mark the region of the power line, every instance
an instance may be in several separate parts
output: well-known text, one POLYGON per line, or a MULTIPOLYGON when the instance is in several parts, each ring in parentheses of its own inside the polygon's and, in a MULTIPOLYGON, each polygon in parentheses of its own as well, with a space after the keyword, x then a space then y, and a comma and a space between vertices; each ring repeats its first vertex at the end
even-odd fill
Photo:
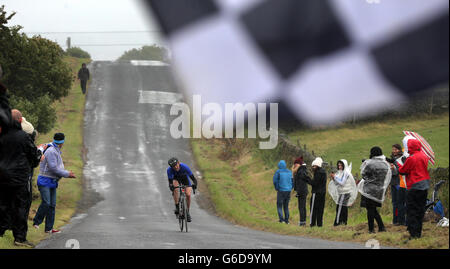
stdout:
POLYGON ((157 30, 144 30, 142 31, 81 31, 61 32, 25 32, 23 33, 30 34, 119 34, 138 33, 159 33, 163 31, 157 30))
POLYGON ((95 46, 144 46, 149 45, 148 43, 146 44, 73 44, 72 47, 78 47, 95 46))

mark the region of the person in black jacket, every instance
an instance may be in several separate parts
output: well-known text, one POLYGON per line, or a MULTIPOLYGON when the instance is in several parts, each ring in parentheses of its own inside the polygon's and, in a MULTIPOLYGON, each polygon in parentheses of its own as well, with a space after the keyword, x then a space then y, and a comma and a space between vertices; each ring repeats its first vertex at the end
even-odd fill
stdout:
POLYGON ((323 217, 325 202, 326 190, 326 186, 327 176, 325 171, 322 167, 323 160, 318 156, 312 163, 312 167, 314 175, 312 180, 308 179, 307 178, 307 182, 312 186, 311 206, 310 204, 311 209, 310 218, 310 226, 313 227, 317 225, 318 227, 322 227, 323 223, 323 217))
POLYGON ((12 117, 13 120, 6 133, 2 133, 0 137, 0 236, 2 236, 6 230, 11 229, 15 240, 14 245, 21 246, 33 247, 34 245, 26 240, 28 228, 27 219, 28 221, 29 205, 31 202, 30 190, 31 186, 30 179, 31 170, 39 164, 40 156, 40 152, 34 144, 30 136, 22 130, 20 123, 16 119, 22 118, 19 110, 12 110, 12 117))
POLYGON ((306 164, 303 160, 303 155, 294 161, 294 167, 293 165, 292 170, 294 177, 294 189, 297 193, 296 196, 298 199, 298 203, 299 213, 300 217, 299 226, 306 226, 306 201, 308 193, 308 189, 307 182, 310 178, 308 174, 306 164))
POLYGON ((391 189, 391 193, 393 212, 393 224, 396 226, 405 225, 406 207, 406 188, 405 188, 403 176, 399 174, 398 169, 398 165, 396 161, 395 161, 403 156, 403 151, 401 145, 395 143, 392 147, 392 153, 391 158, 389 162, 391 166, 392 172, 392 178, 390 183, 391 189))
POLYGON ((81 90, 82 88, 82 93, 84 94, 86 93, 86 89, 87 81, 89 80, 90 76, 89 69, 87 68, 85 63, 83 63, 82 66, 83 67, 79 69, 78 74, 78 79, 80 80, 81 90))
MULTIPOLYGON (((8 128, 11 124, 11 108, 10 108, 8 99, 6 94, 7 90, 6 86, 2 84, 1 80, 0 82, 0 136, 2 133, 6 133, 8 128)), ((2 69, 0 64, 0 80, 3 74, 2 69)))

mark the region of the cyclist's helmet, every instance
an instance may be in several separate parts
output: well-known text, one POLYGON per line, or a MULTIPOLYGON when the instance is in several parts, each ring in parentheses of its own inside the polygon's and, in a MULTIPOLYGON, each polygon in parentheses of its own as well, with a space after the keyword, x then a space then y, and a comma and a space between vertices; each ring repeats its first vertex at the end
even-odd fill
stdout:
POLYGON ((169 166, 173 168, 178 162, 179 162, 177 158, 173 157, 171 158, 170 158, 168 162, 169 166))

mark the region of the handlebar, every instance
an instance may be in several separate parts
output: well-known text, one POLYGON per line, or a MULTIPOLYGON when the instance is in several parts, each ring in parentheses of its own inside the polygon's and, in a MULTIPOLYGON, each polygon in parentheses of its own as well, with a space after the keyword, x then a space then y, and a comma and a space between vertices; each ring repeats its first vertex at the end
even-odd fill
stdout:
MULTIPOLYGON (((175 187, 173 188, 176 189, 178 188, 181 189, 186 189, 186 187, 191 187, 189 186, 184 185, 180 185, 175 187)), ((194 188, 193 189, 194 196, 196 193, 196 192, 194 188)))

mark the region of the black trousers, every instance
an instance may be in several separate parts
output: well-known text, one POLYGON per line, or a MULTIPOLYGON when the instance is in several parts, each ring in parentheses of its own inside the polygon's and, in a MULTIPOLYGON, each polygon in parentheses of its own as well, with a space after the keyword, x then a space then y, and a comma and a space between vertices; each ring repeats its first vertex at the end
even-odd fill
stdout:
POLYGON ((378 227, 379 231, 386 229, 385 228, 382 219, 377 210, 375 206, 368 205, 366 208, 367 212, 367 216, 368 220, 369 231, 374 231, 374 220, 376 220, 378 227))
POLYGON ((322 227, 323 223, 323 217, 325 202, 325 197, 326 193, 312 193, 311 199, 310 200, 311 204, 310 205, 311 209, 310 220, 310 226, 312 227, 318 225, 316 226, 322 227))
POLYGON ((82 93, 85 94, 86 92, 86 90, 87 80, 80 80, 81 90, 82 88, 82 93))
POLYGON ((425 212, 425 208, 428 190, 407 190, 407 197, 406 201, 407 205, 407 229, 412 237, 420 238, 422 230, 422 225, 425 212))
POLYGON ((28 229, 28 223, 27 223, 29 211, 31 203, 31 193, 29 188, 31 184, 22 186, 10 186, 0 185, 0 234, 3 234, 6 230, 10 229, 12 230, 15 241, 25 241, 28 229))
POLYGON ((300 218, 300 224, 306 224, 306 217, 307 213, 306 210, 306 206, 307 194, 299 194, 298 199, 298 206, 300 218))
POLYGON ((406 207, 406 189, 404 188, 399 187, 398 190, 395 186, 391 186, 392 205, 393 207, 393 224, 396 224, 405 225, 406 207))
POLYGON ((348 207, 344 205, 346 205, 347 204, 350 197, 350 194, 348 193, 344 194, 339 195, 338 202, 339 202, 336 207, 336 217, 334 222, 334 226, 337 226, 343 224, 343 225, 347 225, 348 213, 348 207))

